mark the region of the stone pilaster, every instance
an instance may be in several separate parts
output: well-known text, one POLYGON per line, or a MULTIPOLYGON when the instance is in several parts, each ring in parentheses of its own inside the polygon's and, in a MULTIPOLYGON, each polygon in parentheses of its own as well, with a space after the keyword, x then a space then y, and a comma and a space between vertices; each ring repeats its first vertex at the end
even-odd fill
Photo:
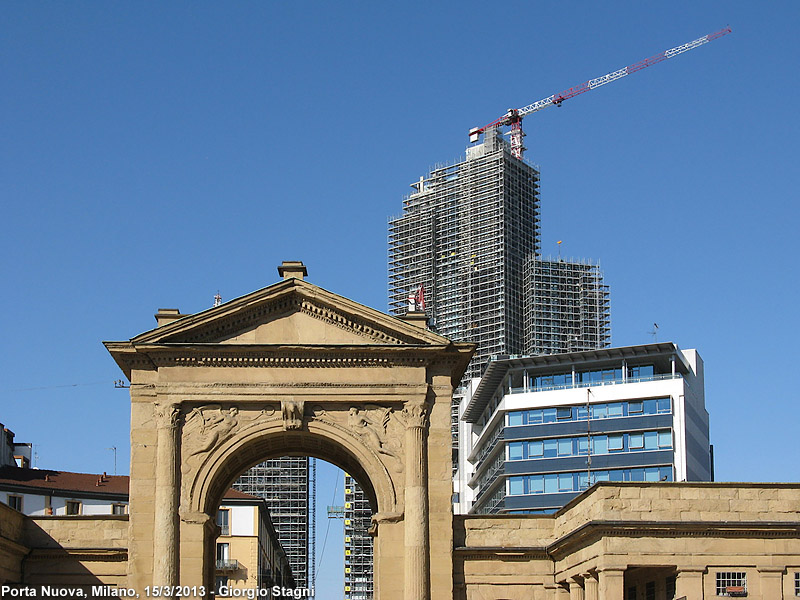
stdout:
POLYGON ((169 586, 178 585, 178 527, 179 523, 178 514, 178 454, 177 433, 180 410, 177 404, 156 403, 154 411, 157 433, 157 449, 155 471, 155 491, 153 549, 154 553, 153 572, 153 585, 169 586))
POLYGON ((704 569, 683 569, 679 568, 676 579, 676 592, 675 597, 678 598, 684 597, 688 599, 695 599, 700 600, 704 597, 703 586, 703 581, 704 569))
POLYGON ((599 578, 598 595, 604 600, 624 600, 624 568, 609 568, 598 571, 599 578))
POLYGON ((405 446, 405 474, 406 472, 404 529, 405 535, 405 561, 404 596, 406 600, 425 600, 429 598, 429 574, 428 570, 429 536, 427 500, 427 476, 424 452, 424 437, 428 407, 424 401, 407 404, 404 410, 406 423, 405 446))
POLYGON ((583 574, 584 590, 584 596, 585 600, 599 600, 598 585, 598 580, 596 574, 591 572, 583 574))
POLYGON ((568 582, 569 588, 569 594, 570 600, 585 600, 584 588, 582 584, 583 583, 581 579, 572 577, 568 582))
POLYGON ((782 598, 783 579, 784 569, 779 567, 758 567, 760 582, 760 590, 763 598, 782 598))

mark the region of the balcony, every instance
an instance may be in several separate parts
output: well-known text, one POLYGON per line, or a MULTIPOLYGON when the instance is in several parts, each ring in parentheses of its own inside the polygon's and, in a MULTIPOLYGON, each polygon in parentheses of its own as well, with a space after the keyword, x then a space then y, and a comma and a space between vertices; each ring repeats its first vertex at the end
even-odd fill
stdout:
POLYGON ((239 565, 238 560, 234 559, 216 559, 216 571, 221 572, 231 572, 239 570, 239 565))

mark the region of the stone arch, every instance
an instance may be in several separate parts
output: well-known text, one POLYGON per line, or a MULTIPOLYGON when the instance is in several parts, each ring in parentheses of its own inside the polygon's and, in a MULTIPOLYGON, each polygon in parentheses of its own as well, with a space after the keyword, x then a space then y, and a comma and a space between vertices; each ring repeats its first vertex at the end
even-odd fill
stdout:
POLYGON ((361 483, 376 513, 396 513, 399 507, 395 483, 386 467, 376 455, 350 432, 335 424, 317 420, 308 423, 303 430, 285 431, 281 423, 276 421, 261 427, 246 429, 209 451, 200 469, 191 475, 192 481, 187 487, 189 496, 185 508, 193 512, 211 514, 218 506, 225 492, 244 471, 261 461, 288 455, 305 455, 325 460, 352 474, 361 483))

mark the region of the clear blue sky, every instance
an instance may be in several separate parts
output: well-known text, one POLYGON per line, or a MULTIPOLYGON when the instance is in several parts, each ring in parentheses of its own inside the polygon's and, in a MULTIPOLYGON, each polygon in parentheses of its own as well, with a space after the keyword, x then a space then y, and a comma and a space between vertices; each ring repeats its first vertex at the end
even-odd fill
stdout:
POLYGON ((798 256, 798 78, 800 3, 787 0, 760 5, 751 1, 646 3, 636 2, 344 2, 4 3, 0 47, 0 176, 4 357, 0 373, 0 421, 37 447, 39 467, 84 471, 113 471, 111 446, 119 447, 119 471, 127 472, 128 397, 111 383, 121 375, 100 340, 124 340, 152 327, 158 306, 194 312, 210 307, 217 289, 226 301, 277 281, 276 265, 289 258, 306 261, 311 282, 376 308, 386 309, 386 223, 400 208, 409 184, 436 164, 460 159, 469 131, 517 107, 729 25, 734 34, 525 119, 529 160, 541 166, 543 244, 548 253, 563 239, 563 255, 599 259, 612 290, 613 343, 619 345, 649 342, 653 322, 660 324, 659 339, 698 349, 705 361, 707 401, 719 480, 799 481, 796 404, 798 256))

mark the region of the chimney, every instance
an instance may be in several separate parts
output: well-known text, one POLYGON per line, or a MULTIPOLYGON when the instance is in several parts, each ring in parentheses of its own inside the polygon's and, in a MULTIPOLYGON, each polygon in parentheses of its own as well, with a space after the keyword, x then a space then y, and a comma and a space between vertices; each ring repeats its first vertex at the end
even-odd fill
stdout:
POLYGON ((303 280, 308 274, 306 266, 304 265, 302 261, 284 261, 278 268, 279 275, 285 280, 292 278, 303 280))
POLYGON ((159 308, 157 313, 154 316, 157 322, 157 328, 162 326, 170 323, 187 315, 181 314, 179 309, 159 308))
POLYGON ((428 329, 428 321, 425 311, 408 311, 405 315, 398 317, 405 322, 423 329, 428 329))

